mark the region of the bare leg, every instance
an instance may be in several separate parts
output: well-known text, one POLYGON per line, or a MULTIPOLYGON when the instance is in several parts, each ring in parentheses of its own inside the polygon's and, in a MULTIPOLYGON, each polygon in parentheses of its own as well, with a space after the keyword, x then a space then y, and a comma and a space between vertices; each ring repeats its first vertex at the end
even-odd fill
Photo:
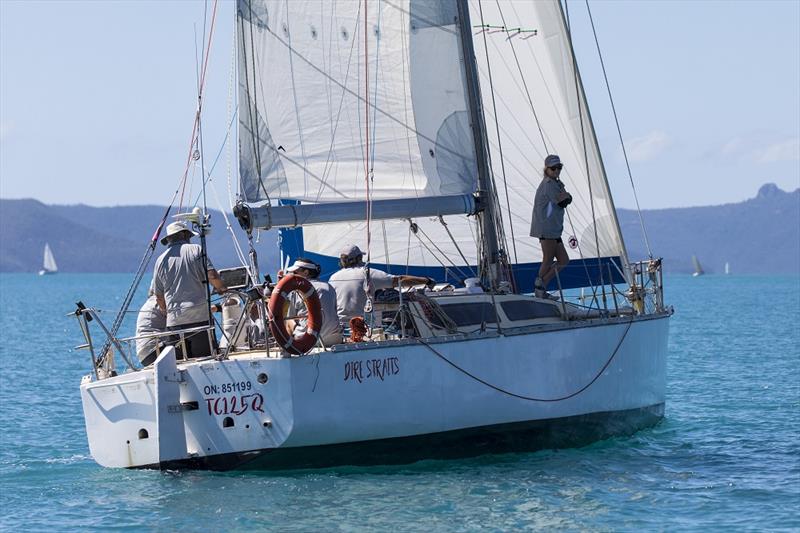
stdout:
POLYGON ((540 244, 543 256, 539 272, 539 277, 542 281, 544 288, 552 277, 555 273, 551 273, 553 260, 556 255, 556 248, 557 242, 553 239, 540 239, 540 244))
POLYGON ((569 257, 563 244, 553 239, 544 239, 540 241, 543 253, 543 261, 541 266, 539 275, 545 287, 562 269, 566 267, 569 262, 569 257), (553 266, 553 258, 557 259, 557 263, 553 266))

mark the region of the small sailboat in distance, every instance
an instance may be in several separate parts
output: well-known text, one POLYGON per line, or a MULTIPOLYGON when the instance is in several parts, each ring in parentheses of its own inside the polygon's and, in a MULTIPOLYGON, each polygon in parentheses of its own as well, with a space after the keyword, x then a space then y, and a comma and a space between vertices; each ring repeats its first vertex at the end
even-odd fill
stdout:
POLYGON ((726 275, 730 275, 730 266, 729 262, 726 262, 724 266, 724 272, 726 275))
POLYGON ((694 270, 693 276, 695 277, 703 275, 705 273, 699 261, 696 256, 697 255, 693 255, 692 258, 693 263, 695 271, 694 270))
POLYGON ((52 250, 49 245, 49 243, 46 243, 44 249, 43 269, 39 271, 39 276, 44 275, 53 274, 57 273, 58 269, 52 250))

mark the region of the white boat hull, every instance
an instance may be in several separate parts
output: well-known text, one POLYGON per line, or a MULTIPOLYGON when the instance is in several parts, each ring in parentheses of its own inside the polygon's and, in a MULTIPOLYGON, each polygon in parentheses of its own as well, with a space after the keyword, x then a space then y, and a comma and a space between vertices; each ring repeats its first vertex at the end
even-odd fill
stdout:
MULTIPOLYGON (((623 318, 584 326, 554 325, 466 339, 438 339, 427 345, 415 340, 363 345, 343 345, 340 350, 294 358, 266 358, 263 351, 243 354, 224 361, 193 361, 176 365, 171 349, 164 352, 152 368, 98 381, 85 378, 81 390, 90 450, 97 463, 109 467, 173 467, 228 468, 243 466, 313 466, 321 464, 386 462, 385 452, 397 461, 440 456, 447 450, 465 454, 534 448, 543 428, 556 421, 599 422, 597 437, 626 433, 654 423, 662 416, 665 398, 668 314, 643 318, 623 318), (522 447, 511 446, 510 437, 518 433, 523 437, 522 447), (471 444, 463 450, 457 442, 471 444)), ((581 440, 556 438, 556 445, 582 444, 581 440)))

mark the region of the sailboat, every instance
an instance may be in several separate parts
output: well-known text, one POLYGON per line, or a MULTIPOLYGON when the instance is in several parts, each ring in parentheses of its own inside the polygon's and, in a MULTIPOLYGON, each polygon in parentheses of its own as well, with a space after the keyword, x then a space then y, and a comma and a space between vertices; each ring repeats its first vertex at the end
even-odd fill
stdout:
POLYGON ((724 272, 726 275, 730 275, 730 266, 729 262, 725 262, 724 268, 724 272))
POLYGON ((696 255, 693 255, 692 258, 693 265, 694 267, 694 271, 693 276, 696 277, 700 276, 705 274, 705 273, 696 255))
MULTIPOLYGON (((152 364, 141 369, 128 346, 138 339, 117 336, 125 308, 110 327, 94 309, 79 302, 76 312, 93 365, 80 387, 90 452, 101 466, 131 468, 273 468, 397 462, 578 444, 651 426, 664 416, 667 340, 671 308, 664 303, 660 259, 632 262, 627 255, 572 48, 567 17, 559 0, 543 0, 521 4, 435 0, 326 2, 238 0, 236 17, 238 70, 240 197, 233 211, 251 245, 247 263, 234 273, 239 289, 225 301, 225 346, 210 357, 192 358, 182 343, 188 331, 176 332, 184 357, 167 341, 152 364), (304 347, 283 328, 282 304, 290 275, 274 286, 260 281, 254 234, 279 228, 283 264, 302 255, 321 264, 324 277, 334 273, 339 250, 346 241, 364 246, 369 268, 434 277, 437 288, 376 293, 365 307, 366 334, 336 345, 304 347), (546 154, 558 152, 567 163, 562 176, 573 195, 565 227, 571 261, 549 288, 561 294, 559 301, 530 295, 542 256, 538 241, 527 236, 533 196, 546 154), (583 306, 569 301, 571 289, 584 288, 583 306), (91 332, 99 326, 103 345, 91 332)), ((207 229, 207 218, 199 208, 191 219, 201 236, 207 229)), ((315 321, 312 292, 307 293, 310 325, 315 321)))
POLYGON ((44 248, 43 257, 43 268, 39 271, 39 275, 46 275, 53 274, 57 273, 58 269, 52 250, 49 245, 49 243, 46 243, 44 248))

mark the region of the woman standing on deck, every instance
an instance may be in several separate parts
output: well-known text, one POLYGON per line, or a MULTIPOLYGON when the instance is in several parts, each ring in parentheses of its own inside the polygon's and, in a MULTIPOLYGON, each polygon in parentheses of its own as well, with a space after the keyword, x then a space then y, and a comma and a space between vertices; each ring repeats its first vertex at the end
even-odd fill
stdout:
POLYGON ((562 240, 564 212, 567 205, 571 203, 572 197, 565 189, 564 185, 559 178, 563 166, 558 155, 548 155, 545 160, 545 165, 543 179, 536 192, 532 216, 530 235, 539 239, 542 252, 542 260, 538 276, 535 282, 535 296, 542 298, 555 298, 546 292, 547 285, 570 261, 562 240), (554 258, 557 262, 554 266, 553 262, 554 258))

